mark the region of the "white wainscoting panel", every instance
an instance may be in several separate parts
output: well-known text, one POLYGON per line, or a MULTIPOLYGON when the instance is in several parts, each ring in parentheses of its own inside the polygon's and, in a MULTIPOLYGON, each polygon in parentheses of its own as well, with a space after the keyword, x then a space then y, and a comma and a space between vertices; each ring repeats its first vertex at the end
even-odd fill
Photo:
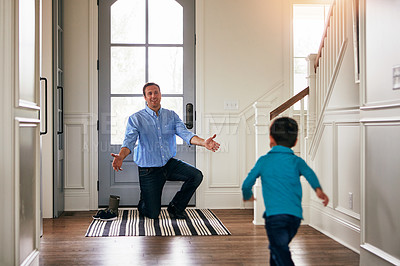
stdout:
POLYGON ((342 212, 355 218, 360 219, 360 203, 361 205, 360 196, 360 160, 361 156, 360 151, 360 123, 337 123, 336 127, 337 167, 336 176, 335 178, 336 184, 335 184, 337 199, 335 206, 337 210, 342 212))
POLYGON ((358 108, 348 107, 350 108, 331 109, 327 112, 324 118, 323 129, 319 134, 318 139, 315 143, 315 157, 311 163, 315 170, 322 186, 324 190, 330 199, 330 204, 326 207, 322 205, 321 200, 316 197, 314 192, 310 189, 311 199, 309 207, 309 224, 320 231, 356 252, 360 252, 361 220, 361 142, 362 137, 361 130, 361 123, 359 123, 360 113, 358 108))
POLYGON ((65 122, 65 152, 64 156, 65 160, 65 182, 64 186, 65 192, 65 211, 82 210, 89 210, 90 208, 89 202, 90 202, 90 171, 89 140, 89 127, 91 119, 90 114, 65 114, 64 120, 65 122))
POLYGON ((240 162, 240 136, 239 132, 240 120, 238 116, 234 115, 230 115, 226 116, 222 115, 214 115, 206 118, 208 121, 209 130, 206 131, 210 134, 217 134, 221 145, 219 151, 208 156, 209 174, 208 179, 208 188, 238 188, 241 186, 239 176, 241 163, 240 162))
POLYGON ((79 124, 66 123, 65 128, 65 140, 66 145, 65 150, 65 165, 66 163, 65 172, 65 189, 84 189, 85 167, 85 156, 83 148, 85 144, 85 125, 79 124))
POLYGON ((399 2, 388 0, 375 1, 371 0, 364 1, 366 6, 365 11, 365 48, 365 86, 363 91, 365 98, 365 105, 370 106, 400 104, 400 90, 393 90, 393 67, 399 65, 400 61, 400 54, 398 49, 400 45, 400 34, 393 34, 392 25, 399 25, 400 21, 400 6, 399 2), (376 42, 377 38, 379 38, 380 42, 376 42))
MULTIPOLYGON (((314 170, 324 191, 330 199, 329 205, 328 206, 332 207, 333 205, 332 203, 334 198, 333 183, 333 178, 334 160, 333 155, 334 149, 334 143, 333 132, 334 128, 333 124, 329 123, 325 123, 322 128, 323 132, 322 132, 315 158, 318 160, 314 161, 315 166, 314 170)), ((314 192, 310 194, 312 200, 320 202, 320 200, 316 196, 314 192)))
POLYGON ((399 191, 400 185, 400 166, 398 158, 400 147, 400 121, 387 122, 365 123, 365 178, 364 182, 365 190, 365 218, 363 231, 364 237, 364 244, 368 244, 393 256, 400 259, 400 250, 398 245, 400 242, 399 226, 400 222, 400 209, 398 205, 400 201, 400 195, 399 191))

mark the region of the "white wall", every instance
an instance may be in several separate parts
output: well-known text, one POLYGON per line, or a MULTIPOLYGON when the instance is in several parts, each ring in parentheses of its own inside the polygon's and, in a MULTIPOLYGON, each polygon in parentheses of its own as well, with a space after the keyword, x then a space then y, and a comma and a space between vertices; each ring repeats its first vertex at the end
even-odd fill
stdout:
POLYGON ((284 54, 289 52, 285 48, 284 42, 288 40, 285 34, 289 29, 284 30, 284 4, 279 0, 267 1, 259 0, 241 1, 221 0, 217 1, 209 0, 196 1, 196 79, 197 99, 198 121, 198 134, 207 137, 215 133, 221 145, 220 151, 213 154, 198 148, 197 165, 203 172, 205 178, 197 194, 197 203, 198 207, 215 208, 228 208, 251 207, 243 204, 240 187, 244 178, 255 163, 254 110, 252 106, 256 101, 264 101, 275 107, 282 102, 282 91, 289 91, 288 80, 284 80, 284 54), (238 110, 224 110, 224 101, 237 101, 239 105, 238 110))
POLYGON ((310 212, 310 225, 316 228, 350 248, 358 252, 360 243, 361 188, 360 161, 361 125, 359 121, 359 105, 360 101, 359 92, 359 84, 355 82, 353 38, 352 7, 348 1, 343 15, 345 19, 345 39, 346 43, 343 60, 338 62, 339 66, 337 76, 323 119, 322 127, 317 136, 317 149, 312 151, 309 157, 324 190, 331 200, 327 208, 323 208, 320 202, 313 193, 311 193, 310 212))
POLYGON ((197 57, 203 57, 203 64, 196 67, 198 71, 203 70, 203 88, 196 88, 204 93, 205 113, 228 113, 223 108, 224 100, 239 100, 239 111, 252 104, 266 92, 283 82, 283 36, 283 6, 282 1, 246 0, 221 0, 217 1, 205 0, 198 1, 196 10, 198 18, 196 28, 203 27, 203 32, 195 34, 200 42, 197 47, 201 52, 197 57))
POLYGON ((362 2, 365 8, 365 19, 362 32, 365 45, 362 52, 366 55, 362 65, 365 73, 362 77, 362 95, 361 120, 363 124, 363 138, 362 143, 364 147, 362 184, 365 189, 362 204, 364 211, 362 215, 363 223, 361 244, 362 249, 360 263, 364 265, 400 265, 400 210, 398 206, 400 202, 398 190, 400 186, 400 169, 398 157, 400 147, 399 143, 400 135, 400 90, 392 90, 392 67, 400 64, 400 38, 396 31, 395 25, 400 25, 400 2, 391 0, 376 1, 366 0, 362 2))
POLYGON ((366 0, 366 47, 365 84, 364 105, 370 106, 374 106, 391 103, 395 104, 399 104, 400 90, 392 90, 392 67, 400 64, 400 54, 399 50, 400 38, 397 27, 400 21, 399 13, 400 7, 400 2, 392 0, 374 1, 366 0))
POLYGON ((70 0, 64 2, 64 72, 64 95, 65 108, 64 112, 65 132, 65 210, 82 210, 97 209, 97 190, 96 185, 97 179, 97 132, 96 128, 97 114, 97 11, 97 0, 70 0))
POLYGON ((399 149, 400 127, 400 90, 392 90, 392 67, 400 64, 400 37, 396 34, 394 25, 399 25, 400 2, 388 0, 381 1, 365 0, 361 2, 360 46, 360 88, 354 81, 354 72, 351 7, 347 4, 347 47, 326 113, 323 118, 323 125, 319 139, 318 147, 312 157, 313 164, 324 188, 330 196, 331 202, 327 208, 322 208, 314 196, 311 197, 310 224, 353 250, 360 252, 360 265, 400 265, 400 255, 398 247, 400 242, 400 212, 398 206, 400 199, 398 191, 400 171, 397 157, 399 149), (349 200, 352 192, 352 201, 349 200))

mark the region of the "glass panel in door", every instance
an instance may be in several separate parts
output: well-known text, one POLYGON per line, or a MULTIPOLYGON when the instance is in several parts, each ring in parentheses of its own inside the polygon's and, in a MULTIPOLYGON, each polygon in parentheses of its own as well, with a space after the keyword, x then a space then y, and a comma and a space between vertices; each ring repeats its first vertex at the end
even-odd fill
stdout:
MULTIPOLYGON (((140 194, 137 167, 130 154, 124 161, 122 172, 116 172, 111 168, 112 158, 109 153, 118 153, 123 141, 127 120, 130 115, 144 108, 145 104, 142 91, 143 85, 147 82, 154 82, 160 85, 162 96, 162 107, 173 110, 185 121, 183 114, 186 104, 195 102, 194 95, 194 0, 177 1, 173 0, 101 0, 99 6, 99 206, 108 206, 109 195, 115 194, 121 197, 120 206, 136 206, 139 200, 140 194)), ((177 157, 195 165, 195 147, 189 147, 178 137, 177 157)), ((163 192, 162 204, 168 204, 180 186, 178 182, 167 183, 163 192)), ((195 205, 194 197, 189 204, 195 205)))

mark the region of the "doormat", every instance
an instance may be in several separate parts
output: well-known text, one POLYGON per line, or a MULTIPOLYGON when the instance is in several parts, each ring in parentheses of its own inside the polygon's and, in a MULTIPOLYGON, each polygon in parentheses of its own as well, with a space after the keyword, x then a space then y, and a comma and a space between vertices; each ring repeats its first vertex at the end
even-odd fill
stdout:
POLYGON ((186 209, 187 219, 175 219, 170 217, 168 212, 166 209, 162 209, 158 219, 152 219, 139 215, 138 209, 130 209, 128 210, 119 210, 118 216, 117 220, 109 221, 93 220, 88 229, 85 236, 88 237, 101 237, 124 236, 198 236, 225 235, 232 235, 229 231, 211 210, 207 209, 186 209))

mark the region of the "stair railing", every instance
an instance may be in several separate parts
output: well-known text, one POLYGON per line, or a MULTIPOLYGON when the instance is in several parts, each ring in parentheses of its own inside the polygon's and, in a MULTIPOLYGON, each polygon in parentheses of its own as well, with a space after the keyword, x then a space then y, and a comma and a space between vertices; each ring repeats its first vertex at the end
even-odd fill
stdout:
POLYGON ((325 104, 330 95, 329 94, 330 85, 335 77, 336 69, 342 53, 346 44, 345 23, 345 10, 346 0, 334 0, 329 10, 325 25, 323 34, 317 55, 314 63, 314 67, 316 75, 316 87, 317 101, 316 111, 318 118, 325 109, 325 104))
POLYGON ((304 107, 304 98, 309 95, 309 87, 307 87, 286 101, 276 108, 270 112, 270 121, 271 121, 278 116, 290 108, 295 104, 300 101, 300 109, 298 125, 299 125, 298 143, 301 157, 305 157, 306 155, 306 148, 305 129, 307 126, 306 111, 304 107))
POLYGON ((279 115, 288 109, 296 103, 301 100, 306 96, 309 95, 309 87, 308 87, 303 90, 276 108, 272 111, 270 113, 270 120, 272 120, 279 115))
POLYGON ((318 141, 322 132, 323 117, 328 104, 339 72, 340 66, 344 56, 347 44, 346 31, 346 10, 347 0, 334 0, 330 8, 325 25, 324 31, 320 46, 314 62, 309 62, 309 69, 314 68, 315 80, 309 79, 310 95, 313 95, 309 105, 312 109, 313 113, 309 112, 309 121, 307 125, 308 131, 307 136, 308 140, 307 147, 307 153, 314 157, 318 141))

